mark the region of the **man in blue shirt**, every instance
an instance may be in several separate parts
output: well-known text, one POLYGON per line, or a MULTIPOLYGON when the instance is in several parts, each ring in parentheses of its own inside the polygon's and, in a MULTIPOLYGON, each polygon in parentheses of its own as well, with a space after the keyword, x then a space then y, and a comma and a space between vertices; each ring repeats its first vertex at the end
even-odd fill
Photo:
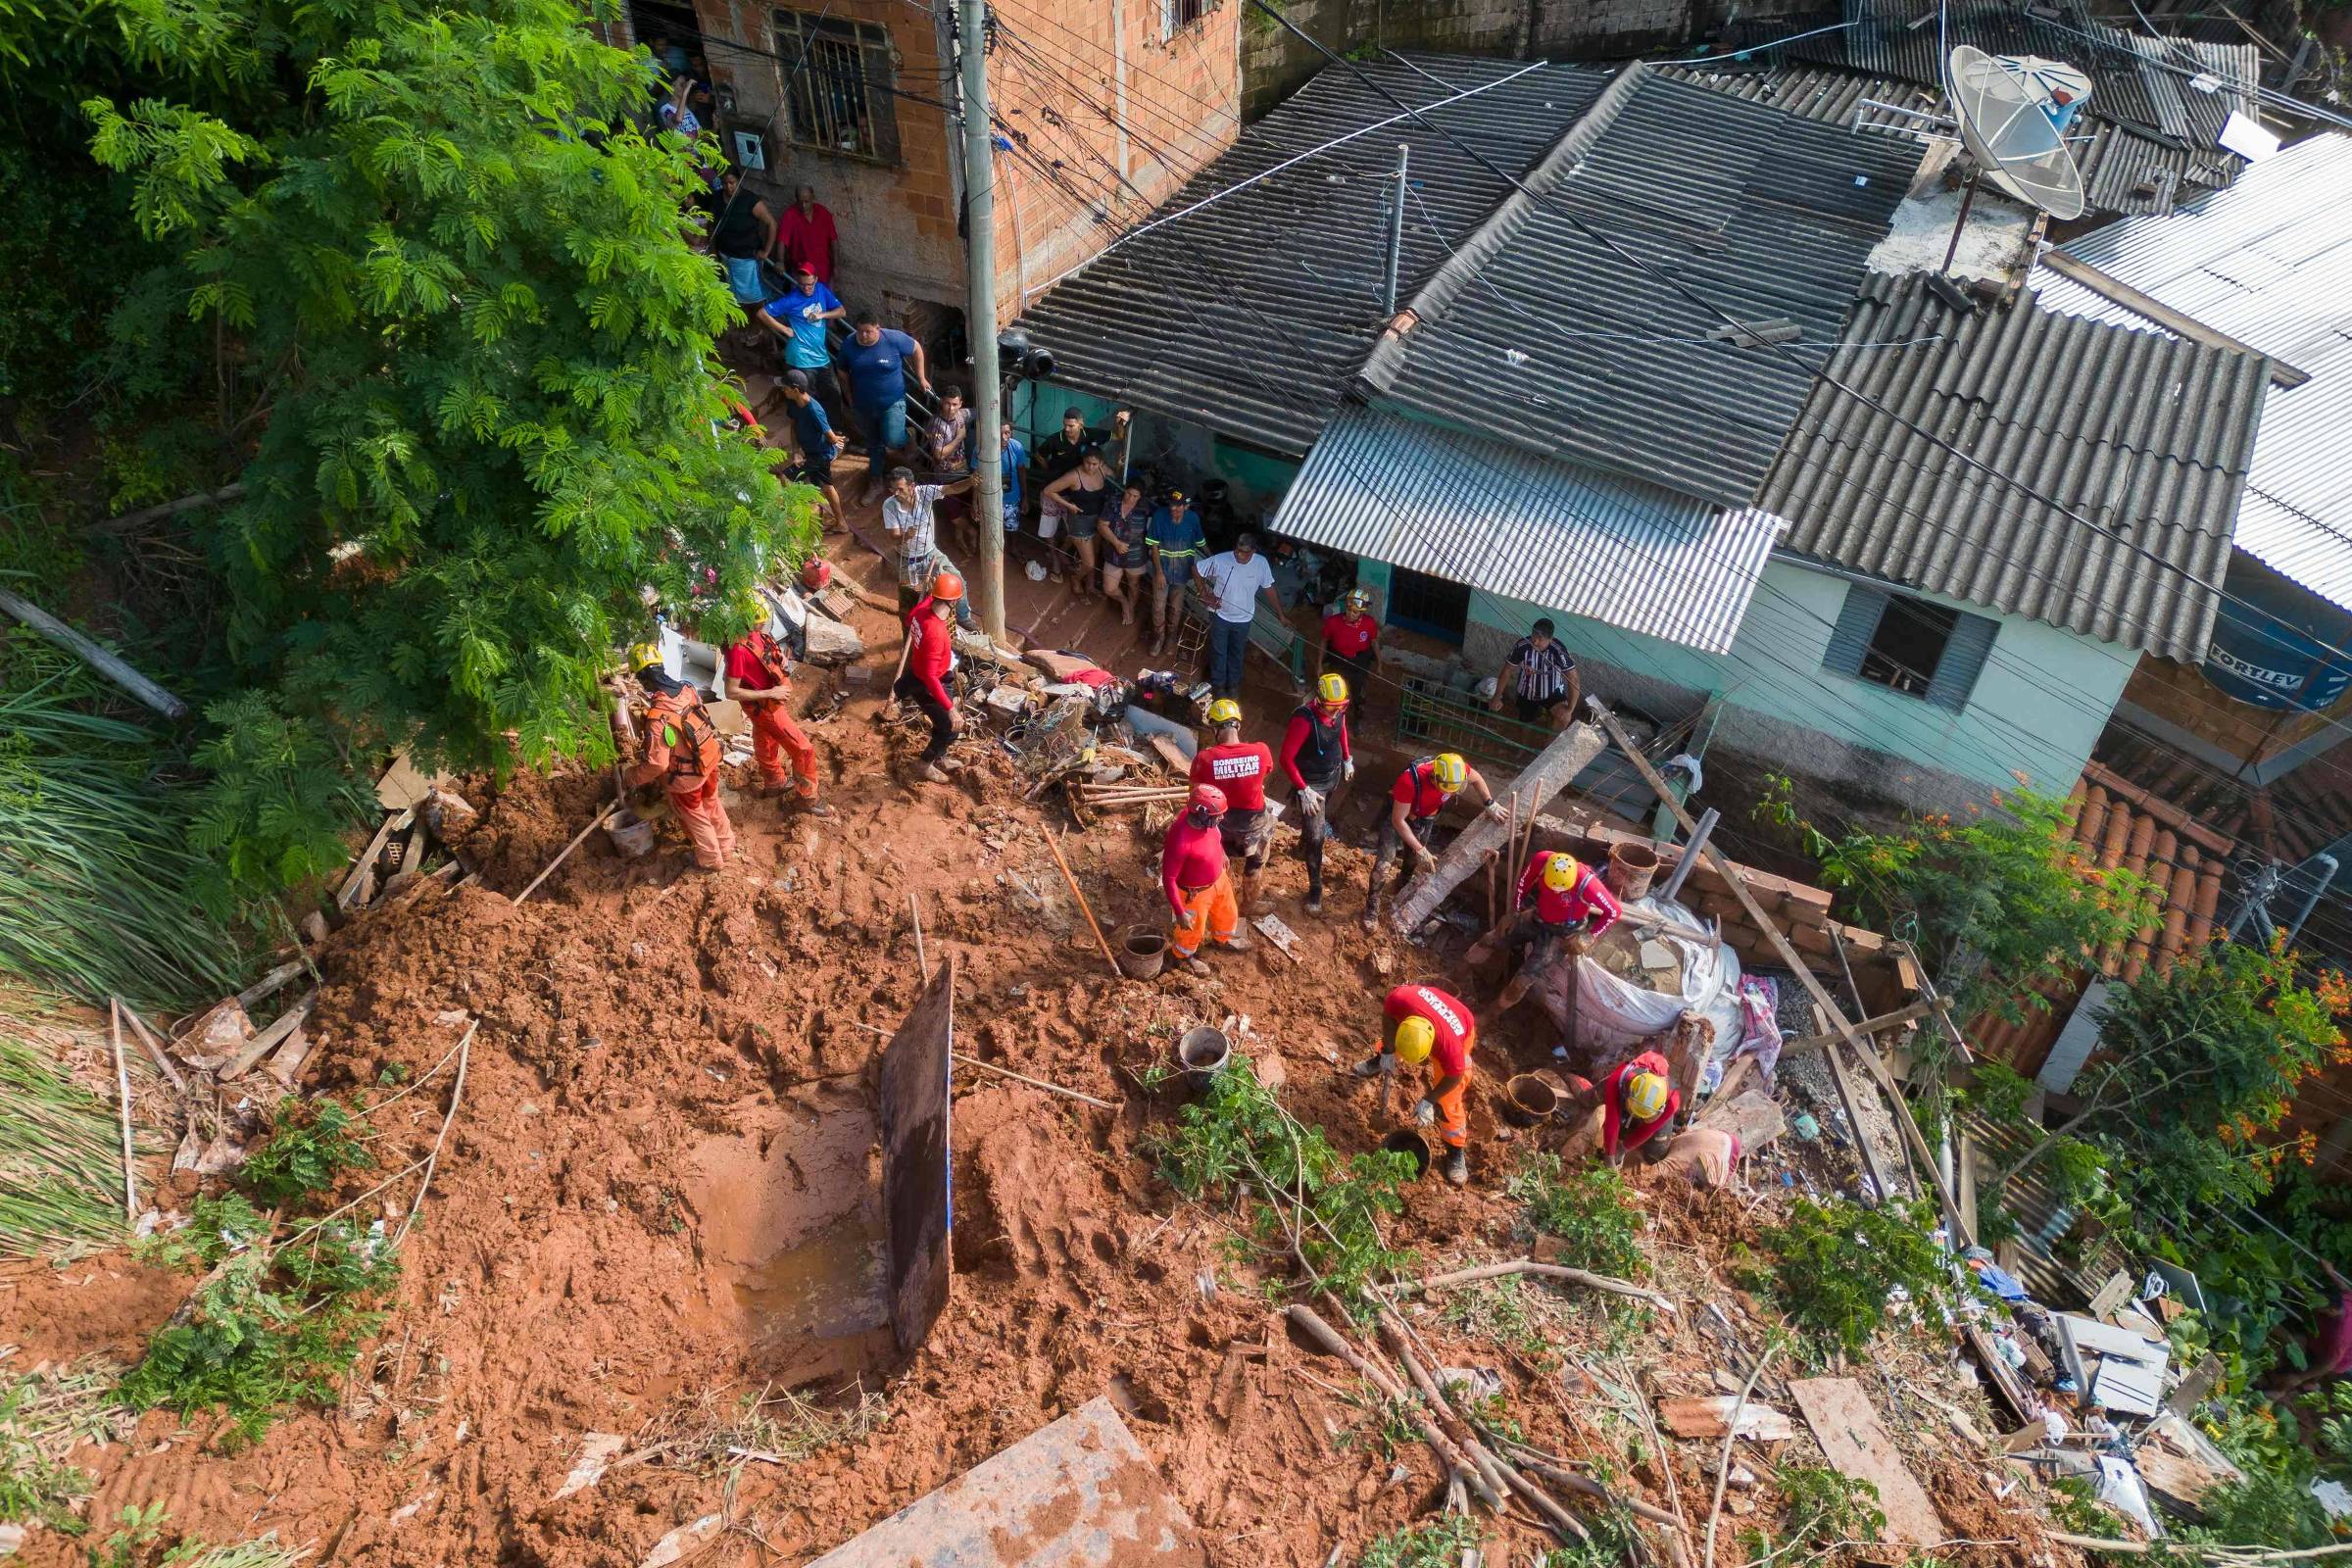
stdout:
POLYGON ((1003 527, 1007 536, 1017 533, 1020 526, 1023 499, 1023 476, 1028 460, 1027 450, 1015 433, 1012 425, 1008 419, 1003 425, 1003 527))
POLYGON ((867 501, 879 496, 894 452, 907 446, 906 376, 910 370, 915 385, 927 394, 931 391, 922 346, 906 333, 883 327, 877 315, 868 309, 858 314, 853 337, 841 354, 841 367, 848 379, 852 404, 864 433, 868 463, 867 501))
POLYGON ((827 509, 824 525, 827 532, 841 531, 845 525, 840 497, 832 475, 832 462, 847 440, 833 429, 822 405, 812 396, 809 375, 801 369, 787 370, 782 385, 783 398, 791 411, 795 439, 801 455, 794 472, 822 491, 827 509))
POLYGON ((796 274, 796 288, 766 302, 755 315, 755 319, 781 341, 786 369, 804 371, 812 394, 834 411, 843 407, 840 391, 834 377, 826 321, 843 318, 847 313, 840 299, 804 263, 796 274))
POLYGON ((1183 614, 1183 597, 1205 552, 1205 532, 1198 516, 1191 510, 1188 496, 1181 490, 1170 490, 1159 508, 1154 511, 1146 531, 1146 542, 1152 565, 1154 655, 1164 652, 1183 614))

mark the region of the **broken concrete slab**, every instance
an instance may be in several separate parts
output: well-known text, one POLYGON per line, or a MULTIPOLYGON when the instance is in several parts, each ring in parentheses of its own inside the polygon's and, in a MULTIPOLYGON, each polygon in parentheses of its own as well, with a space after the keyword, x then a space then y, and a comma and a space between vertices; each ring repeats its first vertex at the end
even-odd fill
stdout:
POLYGON ((808 1568, 997 1568, 1009 1562, 1037 1568, 1204 1568, 1209 1559, 1196 1527, 1169 1494, 1159 1473, 1106 1397, 1099 1397, 1041 1429, 809 1564, 808 1568))
POLYGON ((820 617, 808 617, 805 625, 807 662, 820 665, 833 665, 850 663, 862 657, 865 650, 862 640, 855 630, 844 622, 820 617))
POLYGON ((1741 1408, 1736 1396, 1730 1395, 1660 1398, 1657 1408, 1660 1423, 1677 1437, 1694 1439, 1719 1439, 1732 1429, 1733 1411, 1738 1407, 1737 1435, 1760 1441, 1784 1441, 1794 1437, 1794 1425, 1787 1414, 1751 1399, 1741 1408))
POLYGON ((1945 1539, 1948 1532, 1926 1493, 1907 1467, 1863 1389, 1852 1378, 1790 1379, 1789 1392, 1832 1466, 1846 1477, 1874 1483, 1886 1520, 1884 1539, 1923 1548, 1945 1539))

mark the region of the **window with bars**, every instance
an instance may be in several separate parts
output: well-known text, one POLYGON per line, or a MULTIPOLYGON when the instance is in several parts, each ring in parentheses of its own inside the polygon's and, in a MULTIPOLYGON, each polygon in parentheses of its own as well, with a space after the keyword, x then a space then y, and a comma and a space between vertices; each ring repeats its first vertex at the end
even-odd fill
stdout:
POLYGON ((1997 636, 1999 622, 1922 599, 1856 583, 1849 586, 1824 660, 1825 669, 1884 686, 1954 710, 1965 709, 1997 636))
POLYGON ((1213 7, 1213 0, 1161 0, 1163 41, 1174 36, 1177 32, 1202 20, 1213 7))
POLYGON ((886 30, 879 25, 814 14, 781 10, 774 12, 775 49, 784 78, 784 130, 793 145, 886 163, 897 163, 899 152, 892 53, 886 30))

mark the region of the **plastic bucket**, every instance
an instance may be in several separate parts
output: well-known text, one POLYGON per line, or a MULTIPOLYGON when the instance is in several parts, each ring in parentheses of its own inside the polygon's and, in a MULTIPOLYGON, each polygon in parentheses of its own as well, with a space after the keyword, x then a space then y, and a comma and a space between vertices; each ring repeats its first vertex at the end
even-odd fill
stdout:
POLYGON ((1142 980, 1152 979, 1161 972, 1166 958, 1168 940, 1165 932, 1152 925, 1132 924, 1117 929, 1113 954, 1121 971, 1130 977, 1142 980))
POLYGON ((655 825, 623 808, 608 821, 608 837, 616 852, 625 858, 637 858, 651 852, 655 842, 655 825))
POLYGON ((1618 899, 1624 902, 1638 901, 1648 896, 1660 862, 1655 850, 1645 844, 1620 843, 1611 847, 1606 882, 1618 899))
POLYGON ((1231 1056, 1230 1041, 1221 1030, 1208 1026, 1198 1026, 1185 1032, 1178 1041, 1175 1049, 1178 1065, 1184 1070, 1191 1085, 1199 1090, 1206 1088, 1215 1074, 1226 1066, 1231 1056))
POLYGON ((1406 1154, 1413 1162, 1413 1178, 1417 1180, 1426 1174, 1434 1160, 1434 1151, 1426 1135, 1417 1128, 1403 1128, 1390 1134, 1383 1140, 1382 1147, 1385 1152, 1406 1154))
POLYGON ((1552 1118, 1559 1109, 1560 1095, 1552 1083, 1536 1074, 1521 1074, 1508 1079, 1503 1111, 1506 1120, 1517 1126, 1528 1127, 1552 1118))

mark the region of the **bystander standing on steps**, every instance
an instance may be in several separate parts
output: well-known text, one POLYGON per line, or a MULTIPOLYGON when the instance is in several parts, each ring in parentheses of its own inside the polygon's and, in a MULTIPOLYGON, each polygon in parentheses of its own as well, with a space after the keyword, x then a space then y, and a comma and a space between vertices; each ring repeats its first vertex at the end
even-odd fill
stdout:
POLYGON ((1210 611, 1209 679, 1214 695, 1238 698, 1242 688, 1250 630, 1258 603, 1262 601, 1279 619, 1282 613, 1269 564, 1257 552, 1257 537, 1246 531, 1238 536, 1232 551, 1208 557, 1200 564, 1199 575, 1205 590, 1210 611))
POLYGON ((747 307, 759 306, 767 294, 760 269, 761 258, 772 249, 777 220, 768 207, 746 186, 741 170, 731 166, 722 172, 719 209, 710 234, 711 249, 720 261, 736 302, 747 307))
POLYGON ((1153 654, 1164 654, 1184 616, 1184 596, 1195 575, 1206 544, 1204 529, 1183 490, 1169 490, 1146 526, 1146 541, 1152 572, 1153 654))
POLYGON ((780 219, 773 240, 775 256, 788 272, 808 270, 822 283, 830 284, 834 276, 838 229, 831 211, 818 201, 812 187, 804 183, 796 188, 795 200, 780 219))
POLYGON ((846 406, 834 372, 828 323, 847 315, 840 299, 805 266, 795 274, 792 287, 763 304, 753 318, 780 342, 787 374, 801 372, 811 394, 826 406, 827 416, 838 416, 846 406))
POLYGON ((968 476, 948 485, 918 483, 913 470, 902 467, 891 471, 889 494, 884 498, 881 511, 884 527, 898 550, 897 573, 900 610, 903 616, 931 589, 933 576, 940 569, 936 508, 942 496, 969 491, 974 481, 968 476))
POLYGON ((863 436, 870 468, 866 500, 873 500, 891 455, 908 445, 906 406, 908 374, 916 387, 927 394, 931 391, 923 349, 914 338, 904 332, 883 327, 878 317, 869 310, 858 314, 853 334, 839 358, 863 436))
POLYGON ((1146 536, 1152 515, 1144 484, 1132 478, 1123 485, 1118 499, 1111 503, 1097 521, 1097 539, 1102 553, 1102 582, 1104 596, 1121 607, 1121 625, 1132 627, 1148 563, 1146 536))

